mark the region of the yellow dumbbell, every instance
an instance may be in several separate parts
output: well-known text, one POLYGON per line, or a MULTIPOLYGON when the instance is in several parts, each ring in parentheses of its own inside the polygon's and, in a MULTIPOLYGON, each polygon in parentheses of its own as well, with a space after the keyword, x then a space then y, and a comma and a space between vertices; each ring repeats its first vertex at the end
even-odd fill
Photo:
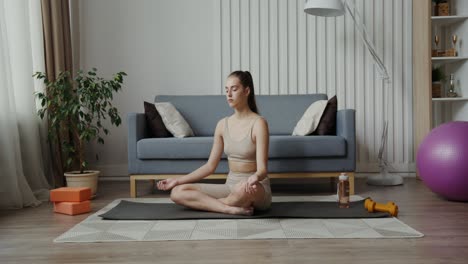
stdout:
POLYGON ((374 202, 372 199, 369 198, 365 200, 365 204, 364 205, 368 212, 375 212, 377 211, 382 212, 386 212, 395 217, 398 215, 398 206, 393 202, 389 202, 385 204, 379 203, 374 202))

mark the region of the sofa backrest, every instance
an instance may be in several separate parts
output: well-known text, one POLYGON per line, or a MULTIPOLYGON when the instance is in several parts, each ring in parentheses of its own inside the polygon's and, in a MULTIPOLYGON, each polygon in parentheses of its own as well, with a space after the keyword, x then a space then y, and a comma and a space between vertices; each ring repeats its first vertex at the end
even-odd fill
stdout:
MULTIPOLYGON (((196 136, 213 136, 217 122, 221 119, 233 114, 233 109, 228 106, 225 95, 161 95, 155 97, 155 102, 171 102, 188 122, 196 136)), ((309 94, 305 95, 256 95, 256 101, 260 114, 268 121, 269 127, 270 135, 291 135, 295 126, 307 108, 314 102, 318 100, 326 100, 328 95, 322 94, 309 94)))

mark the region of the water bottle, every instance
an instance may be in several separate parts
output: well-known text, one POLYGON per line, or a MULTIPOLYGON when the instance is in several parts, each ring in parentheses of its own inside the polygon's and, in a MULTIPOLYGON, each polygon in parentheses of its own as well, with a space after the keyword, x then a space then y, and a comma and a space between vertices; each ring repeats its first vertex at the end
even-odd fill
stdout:
POLYGON ((340 208, 349 208, 350 199, 349 190, 349 178, 345 173, 341 173, 339 176, 339 180, 337 189, 338 195, 338 204, 340 208))

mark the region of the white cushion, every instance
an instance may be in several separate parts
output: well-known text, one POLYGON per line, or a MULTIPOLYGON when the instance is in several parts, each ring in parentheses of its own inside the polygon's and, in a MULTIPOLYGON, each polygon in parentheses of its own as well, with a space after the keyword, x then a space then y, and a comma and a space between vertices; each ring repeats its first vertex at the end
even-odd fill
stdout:
POLYGON ((194 136, 193 130, 191 128, 184 118, 170 102, 162 102, 160 103, 155 103, 156 108, 158 112, 161 116, 163 122, 167 129, 174 137, 181 138, 185 137, 194 136))
POLYGON ((304 113, 300 120, 298 122, 295 127, 292 135, 297 136, 305 136, 313 133, 319 124, 322 115, 326 107, 328 100, 318 100, 310 105, 304 113))

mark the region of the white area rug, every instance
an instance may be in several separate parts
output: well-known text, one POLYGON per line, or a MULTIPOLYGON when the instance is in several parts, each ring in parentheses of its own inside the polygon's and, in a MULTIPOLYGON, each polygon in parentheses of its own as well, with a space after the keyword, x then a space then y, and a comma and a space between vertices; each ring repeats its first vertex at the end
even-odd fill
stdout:
MULTIPOLYGON (((223 239, 276 239, 319 238, 414 238, 421 237, 424 235, 395 218, 349 219, 235 219, 224 220, 212 219, 188 220, 163 220, 141 221, 103 220, 98 215, 108 211, 119 203, 120 199, 114 201, 58 237, 53 241, 58 243, 71 242, 109 242, 132 241, 198 240, 223 239)), ((273 202, 294 201, 336 201, 336 195, 329 196, 289 196, 273 197, 273 202)), ((167 198, 136 198, 124 200, 141 202, 162 203, 172 202, 167 198)), ((363 199, 359 196, 351 196, 352 201, 363 199)))

